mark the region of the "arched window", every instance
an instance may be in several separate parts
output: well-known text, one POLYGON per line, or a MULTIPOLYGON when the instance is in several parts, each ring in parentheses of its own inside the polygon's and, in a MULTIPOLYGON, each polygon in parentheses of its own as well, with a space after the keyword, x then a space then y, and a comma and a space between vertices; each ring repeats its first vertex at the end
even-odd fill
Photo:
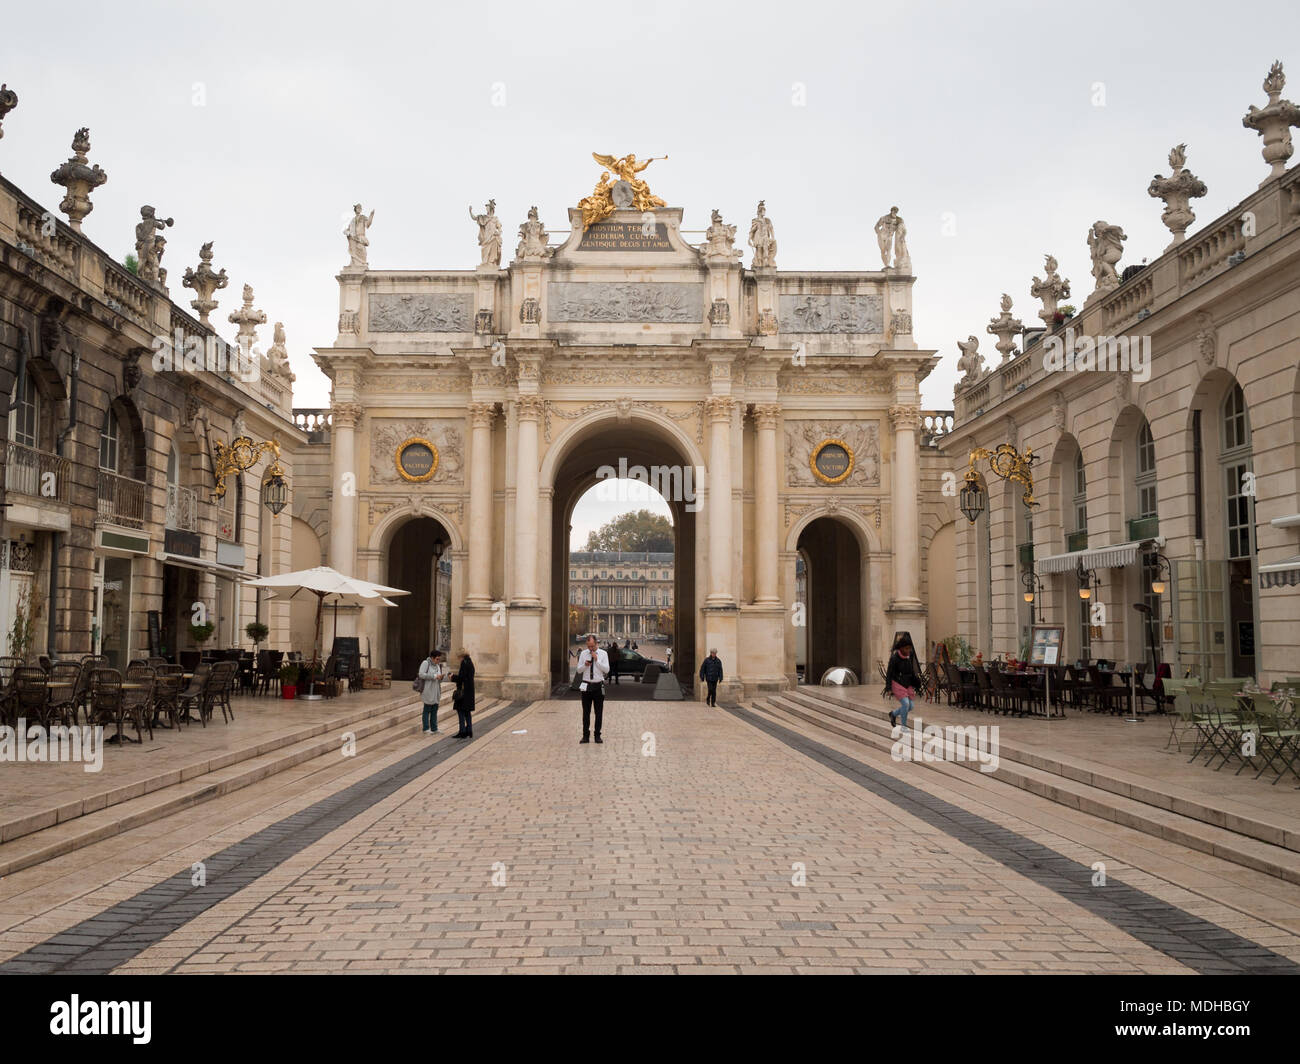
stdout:
POLYGON ((22 393, 19 395, 17 382, 12 397, 16 404, 9 417, 9 431, 10 439, 23 446, 34 448, 38 447, 40 422, 40 395, 30 374, 24 374, 22 393))
POLYGON ((169 449, 166 473, 167 484, 171 487, 179 486, 181 465, 179 451, 174 441, 169 449))
POLYGON ((101 469, 116 474, 119 470, 120 446, 120 434, 118 420, 114 412, 110 409, 106 411, 100 438, 100 457, 99 464, 101 469))

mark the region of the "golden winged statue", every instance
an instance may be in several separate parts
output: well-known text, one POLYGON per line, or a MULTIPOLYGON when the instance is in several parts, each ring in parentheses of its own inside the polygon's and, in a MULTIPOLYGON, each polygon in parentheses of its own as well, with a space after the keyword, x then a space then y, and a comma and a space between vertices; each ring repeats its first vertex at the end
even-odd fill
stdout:
POLYGON ((643 171, 657 158, 666 159, 667 156, 650 158, 639 162, 633 153, 620 157, 592 152, 593 159, 605 169, 592 194, 579 201, 578 206, 583 215, 583 230, 608 217, 617 209, 612 198, 613 185, 610 180, 611 173, 617 176, 617 181, 625 181, 632 189, 634 196, 629 208, 644 212, 653 208, 666 206, 666 201, 652 194, 647 183, 638 176, 643 171))

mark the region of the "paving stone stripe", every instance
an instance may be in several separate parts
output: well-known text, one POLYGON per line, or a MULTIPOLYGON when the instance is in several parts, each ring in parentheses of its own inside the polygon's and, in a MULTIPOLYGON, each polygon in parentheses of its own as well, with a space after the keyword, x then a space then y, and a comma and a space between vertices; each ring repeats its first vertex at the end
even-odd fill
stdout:
MULTIPOLYGON (((207 883, 201 887, 193 885, 191 870, 185 870, 36 945, 0 964, 0 974, 107 974, 252 883, 266 873, 465 748, 449 738, 417 752, 300 811, 224 849, 205 861, 207 883)), ((475 722, 480 736, 506 725, 532 702, 517 701, 475 722)))
POLYGON ((1256 943, 1108 876, 1106 887, 1092 887, 1092 869, 1041 844, 935 796, 918 787, 881 772, 845 754, 742 708, 723 704, 720 708, 925 822, 1106 921, 1140 941, 1201 974, 1300 974, 1300 965, 1256 943))

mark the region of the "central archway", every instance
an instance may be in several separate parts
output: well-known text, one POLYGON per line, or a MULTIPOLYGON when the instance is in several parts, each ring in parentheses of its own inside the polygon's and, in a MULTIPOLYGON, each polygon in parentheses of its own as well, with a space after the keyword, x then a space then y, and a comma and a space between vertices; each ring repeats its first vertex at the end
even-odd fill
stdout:
POLYGON ((593 411, 570 430, 549 457, 543 471, 551 486, 549 658, 552 684, 565 682, 568 678, 567 638, 570 531, 573 508, 584 493, 612 470, 629 474, 642 469, 671 509, 674 538, 672 672, 689 684, 697 666, 698 601, 696 587, 698 539, 696 516, 700 508, 701 464, 693 446, 677 426, 648 412, 634 412, 632 416, 618 417, 614 411, 593 411))

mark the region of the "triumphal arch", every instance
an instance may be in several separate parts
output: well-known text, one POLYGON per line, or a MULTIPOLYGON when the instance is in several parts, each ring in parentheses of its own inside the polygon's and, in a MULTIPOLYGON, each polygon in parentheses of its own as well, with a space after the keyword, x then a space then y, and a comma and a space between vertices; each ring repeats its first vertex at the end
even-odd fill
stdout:
POLYGON ((912 274, 903 221, 894 208, 876 223, 880 268, 836 272, 779 270, 774 225, 760 202, 745 239, 714 210, 705 229, 684 229, 683 211, 650 192, 644 159, 595 154, 600 176, 594 190, 568 211, 569 232, 549 234, 535 207, 527 212, 510 257, 494 200, 468 213, 467 237, 476 227, 481 261, 476 269, 383 270, 368 263, 374 213, 357 206, 346 231, 351 261, 340 273, 339 335, 315 357, 332 382, 328 558, 336 569, 413 591, 395 607, 369 606, 352 620, 377 660, 403 676, 428 652, 442 611, 452 643, 474 653, 480 690, 512 697, 542 697, 566 674, 569 522, 576 499, 612 467, 650 475, 672 509, 675 540, 674 672, 689 681, 709 647, 717 647, 726 669, 723 696, 738 697, 794 683, 797 656, 814 682, 826 666, 845 663, 867 675, 900 628, 925 646, 919 547, 918 386, 938 359, 912 341, 912 274), (439 603, 435 573, 450 569, 446 603, 439 603))

